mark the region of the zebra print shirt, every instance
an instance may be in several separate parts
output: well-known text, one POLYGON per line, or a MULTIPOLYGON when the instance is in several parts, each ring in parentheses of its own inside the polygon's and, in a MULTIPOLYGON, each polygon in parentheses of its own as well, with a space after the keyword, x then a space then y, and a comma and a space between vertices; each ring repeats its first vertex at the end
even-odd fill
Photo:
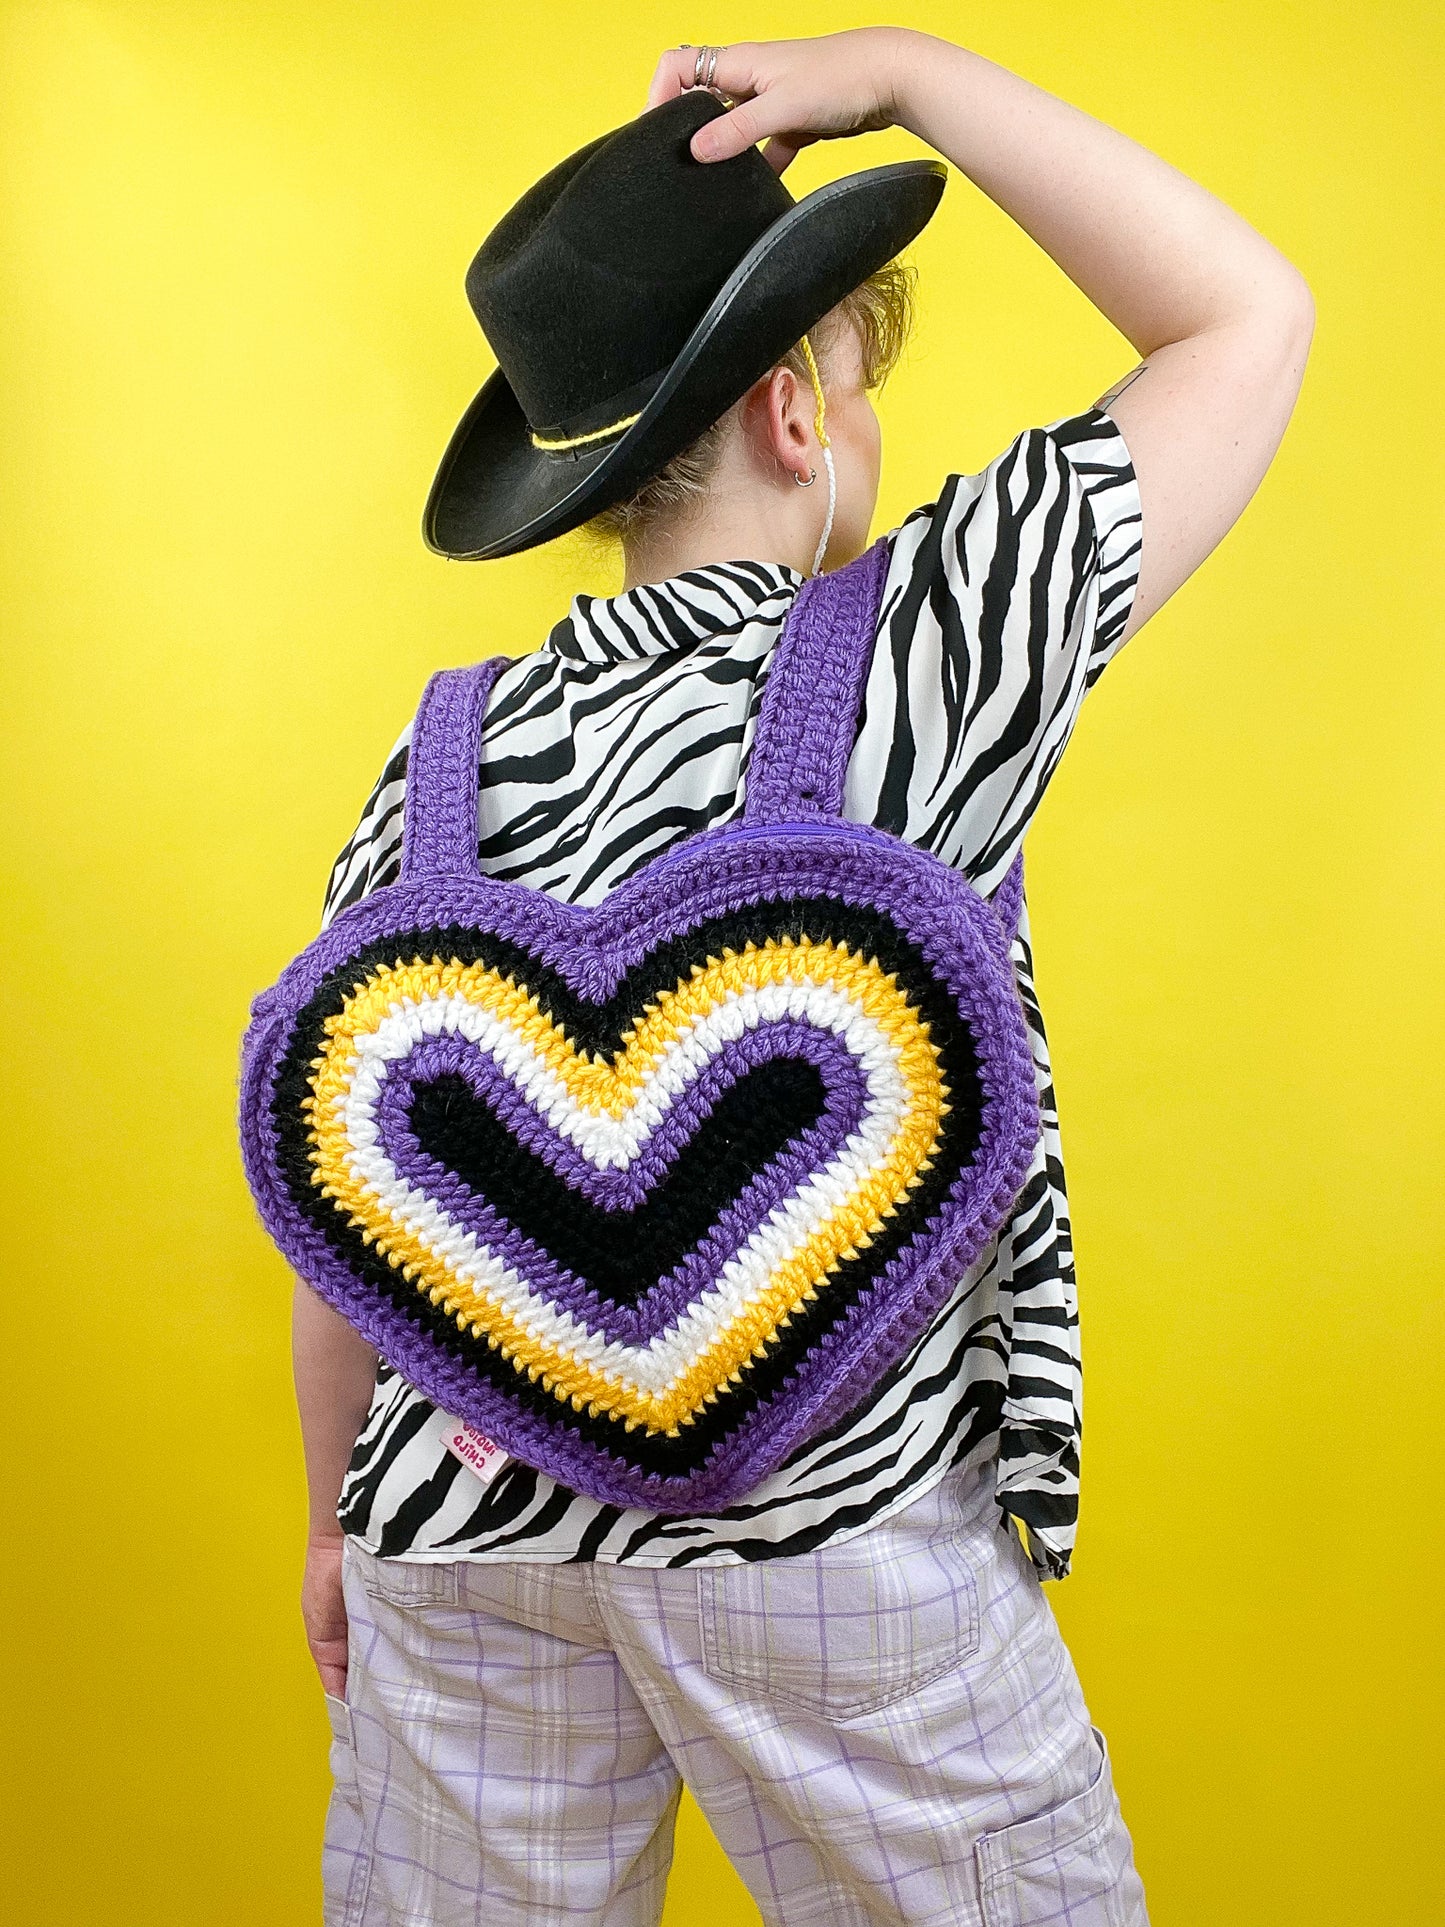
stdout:
MULTIPOLYGON (((485 1487, 442 1444, 443 1415, 383 1363, 337 1507, 343 1528, 380 1556, 420 1559, 608 1560, 655 1566, 749 1561, 810 1550, 857 1533, 908 1504, 962 1460, 997 1454, 999 1503, 1025 1526, 1034 1561, 1048 1577, 1068 1570, 1077 1512, 1081 1379, 1069 1219, 1046 1037, 1036 998, 1026 916, 1013 955, 1032 1040, 1045 1128, 1013 1216, 924 1334, 860 1409, 805 1447, 740 1503, 714 1515, 677 1518, 609 1507, 572 1493, 515 1460, 485 1487)), ((1118 646, 1136 586, 1142 520, 1132 462, 1113 421, 1097 408, 1022 435, 979 475, 948 477, 937 501, 913 512, 893 534, 878 636, 846 786, 845 813, 932 850, 990 893, 1007 872, 1072 730, 1085 693, 1118 646)), ((482 868, 581 904, 593 904, 668 844, 740 812, 752 737, 772 652, 802 575, 781 563, 716 563, 606 599, 580 595, 541 648, 510 663, 496 683, 483 726, 479 833, 482 868)), ((408 741, 402 735, 333 870, 325 918, 398 876, 408 741)))

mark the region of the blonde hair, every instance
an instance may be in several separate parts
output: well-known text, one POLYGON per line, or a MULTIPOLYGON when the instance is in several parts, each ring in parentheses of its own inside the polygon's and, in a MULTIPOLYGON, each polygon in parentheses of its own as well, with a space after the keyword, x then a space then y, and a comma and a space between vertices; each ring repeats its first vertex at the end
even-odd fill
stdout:
MULTIPOLYGON (((841 336, 851 327, 860 345, 863 383, 868 390, 879 389, 900 360, 913 322, 915 270, 894 260, 853 289, 810 333, 824 369, 841 336)), ((729 410, 628 499, 603 510, 586 525, 589 534, 608 542, 632 540, 648 527, 686 513, 706 494, 735 415, 735 408, 729 410)), ((805 389, 812 384, 804 343, 798 342, 775 366, 790 368, 805 389)))

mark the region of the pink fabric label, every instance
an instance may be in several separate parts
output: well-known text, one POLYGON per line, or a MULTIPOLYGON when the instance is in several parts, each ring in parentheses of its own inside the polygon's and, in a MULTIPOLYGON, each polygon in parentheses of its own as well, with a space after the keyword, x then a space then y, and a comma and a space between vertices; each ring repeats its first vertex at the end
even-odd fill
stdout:
POLYGON ((447 1449, 484 1484, 489 1484, 505 1466, 509 1456, 489 1437, 470 1424, 441 1414, 444 1429, 442 1436, 447 1449))

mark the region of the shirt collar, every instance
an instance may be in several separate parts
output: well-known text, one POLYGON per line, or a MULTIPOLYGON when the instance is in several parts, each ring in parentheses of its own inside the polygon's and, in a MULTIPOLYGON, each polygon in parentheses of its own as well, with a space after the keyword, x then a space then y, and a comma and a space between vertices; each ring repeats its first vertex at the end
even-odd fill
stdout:
POLYGON ((694 648, 700 644, 733 635, 757 620, 782 620, 805 576, 791 566, 776 562, 732 561, 705 565, 657 583, 643 584, 612 597, 574 596, 568 616, 554 627, 546 646, 559 656, 596 663, 611 663, 694 648))

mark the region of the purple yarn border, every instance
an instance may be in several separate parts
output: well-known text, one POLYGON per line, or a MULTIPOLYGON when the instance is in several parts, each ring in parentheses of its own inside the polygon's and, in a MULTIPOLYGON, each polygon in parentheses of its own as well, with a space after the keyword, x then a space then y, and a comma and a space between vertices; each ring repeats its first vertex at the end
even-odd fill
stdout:
POLYGON ((879 608, 891 552, 885 537, 847 567, 803 584, 792 606, 767 677, 747 779, 743 820, 754 825, 836 819, 842 807, 845 781, 874 644, 879 608))
MULTIPOLYGON (((503 1085, 516 1097, 503 1073, 462 1040, 437 1038, 420 1047, 383 1086, 376 1113, 383 1147, 403 1178, 419 1187, 458 1226, 474 1235, 519 1272, 530 1286, 608 1340, 639 1346, 670 1331, 776 1206, 784 1201, 833 1158, 856 1126, 862 1110, 862 1077, 846 1045, 808 1025, 795 1022, 771 1026, 739 1041, 734 1064, 710 1063, 714 1095, 740 1071, 781 1056, 807 1057, 821 1068, 831 1058, 833 1092, 842 1098, 799 1138, 796 1147, 769 1161, 718 1217, 709 1236, 630 1307, 606 1298, 510 1224, 502 1212, 455 1173, 422 1150, 405 1116, 413 1088, 438 1063, 463 1075, 492 1102, 492 1089, 503 1085), (442 1057, 448 1044, 467 1054, 470 1063, 442 1057)), ((631 1179, 636 1171, 600 1173, 517 1099, 554 1152, 565 1152, 594 1179, 631 1179)), ((610 1186, 610 1207, 624 1210, 641 1202, 652 1185, 610 1186)), ((684 1137, 711 1107, 703 1090, 684 1137)))
POLYGON ((263 1222, 292 1265, 431 1400, 478 1425, 535 1468, 602 1502, 674 1513, 715 1510, 744 1496, 806 1440, 850 1411, 925 1327, 1006 1216, 1028 1170, 1039 1127, 1032 1058, 1007 951, 1021 908, 1021 865, 1016 860, 991 906, 955 871, 888 833, 837 822, 889 555, 882 541, 847 568, 804 586, 786 623, 764 694, 742 822, 694 836, 643 868, 593 910, 563 904, 526 886, 478 876, 476 822, 478 747, 484 703, 504 658, 432 678, 422 702, 410 760, 401 881, 346 909, 255 1002, 243 1054, 241 1100, 242 1155, 263 1222), (555 1420, 520 1411, 391 1304, 381 1304, 291 1201, 280 1167, 270 1100, 293 1020, 323 978, 365 943, 410 929, 457 922, 497 930, 550 966, 582 998, 601 1003, 635 962, 704 919, 773 897, 815 893, 889 912, 947 985, 973 1031, 985 1104, 981 1149, 926 1230, 896 1255, 775 1393, 690 1476, 647 1474, 567 1431, 560 1402, 555 1420))
POLYGON ((295 1269, 357 1326, 401 1374, 439 1406, 476 1424, 517 1456, 571 1488, 607 1503, 673 1513, 714 1510, 741 1498, 804 1442, 851 1410, 929 1321, 1002 1222, 1026 1174, 1039 1131, 1032 1058, 1000 920, 964 878, 922 851, 883 833, 819 824, 807 838, 753 826, 724 826, 689 840, 632 877, 595 908, 567 905, 510 880, 473 878, 404 880, 347 908, 257 1000, 244 1056, 241 1107, 243 1157, 264 1224, 295 1269), (738 1433, 720 1442, 698 1473, 679 1477, 643 1472, 567 1430, 560 1405, 556 1421, 521 1411, 356 1278, 320 1231, 294 1208, 279 1168, 270 1099, 293 1019, 326 976, 365 944, 406 930, 453 923, 490 929, 528 951, 588 1000, 601 1003, 648 953, 707 919, 768 899, 811 894, 887 912, 947 986, 973 1031, 984 1101, 983 1135, 975 1163, 955 1182, 925 1241, 905 1247, 738 1433))
POLYGON ((570 1141, 554 1130, 490 1056, 463 1038, 449 1035, 425 1039, 387 1074, 381 1102, 389 1110, 395 1100, 387 1092, 449 1071, 462 1076, 480 1099, 492 1108, 514 1137, 591 1203, 607 1211, 627 1211, 639 1208, 728 1088, 749 1071, 782 1057, 805 1058, 823 1072, 830 1097, 850 1084, 854 1092, 844 1111, 852 1129, 862 1111, 862 1075, 844 1042, 804 1020, 785 1019, 750 1030, 712 1058, 671 1105, 629 1168, 600 1170, 570 1141))
POLYGON ((463 668, 436 672, 427 684, 414 721, 408 753, 407 787, 404 800, 401 875, 406 881, 428 876, 468 876, 478 874, 478 777, 482 720, 491 690, 510 658, 499 655, 463 668))

